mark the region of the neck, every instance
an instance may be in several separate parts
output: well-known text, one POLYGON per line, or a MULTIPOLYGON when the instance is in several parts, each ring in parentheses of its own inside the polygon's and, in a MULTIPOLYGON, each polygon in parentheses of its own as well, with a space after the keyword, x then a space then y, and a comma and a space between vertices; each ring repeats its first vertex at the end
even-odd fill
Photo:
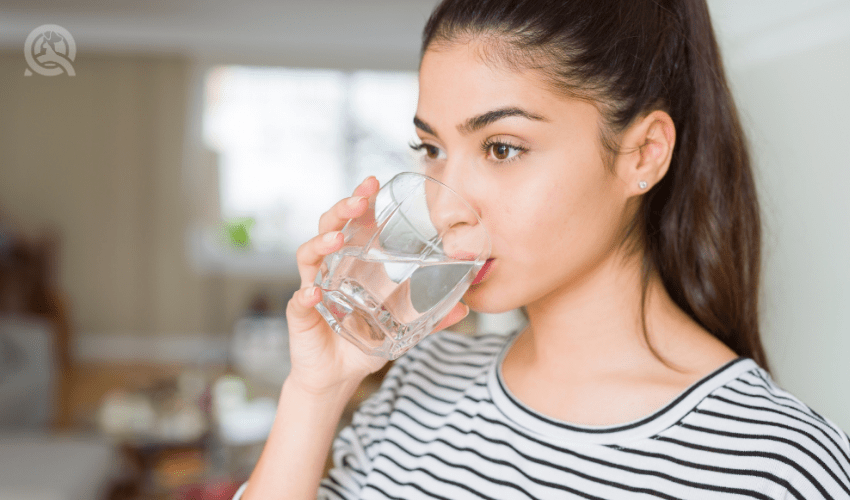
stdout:
MULTIPOLYGON (((642 368, 659 362, 653 355, 645 339, 641 318, 641 255, 626 258, 612 256, 576 283, 569 283, 525 307, 529 317, 529 327, 523 335, 523 349, 518 349, 525 365, 556 380, 574 380, 598 376, 602 372, 608 372, 642 368)), ((670 299, 657 276, 651 276, 647 293, 647 327, 654 333, 650 338, 655 349, 663 354, 661 347, 666 343, 661 333, 682 327, 689 320, 670 299)))

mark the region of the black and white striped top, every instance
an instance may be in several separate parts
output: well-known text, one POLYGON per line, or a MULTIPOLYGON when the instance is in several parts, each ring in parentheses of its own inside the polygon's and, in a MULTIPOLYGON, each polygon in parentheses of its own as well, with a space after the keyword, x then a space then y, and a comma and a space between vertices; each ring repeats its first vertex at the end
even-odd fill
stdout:
POLYGON ((333 445, 334 467, 319 487, 319 499, 633 499, 642 498, 689 499, 850 499, 850 446, 847 435, 828 420, 782 389, 751 359, 739 357, 702 379, 654 414, 626 424, 601 427, 572 425, 542 415, 514 398, 502 380, 500 366, 506 350, 518 334, 468 336, 445 331, 430 335, 393 364, 380 389, 361 405, 349 426, 342 430, 333 445))

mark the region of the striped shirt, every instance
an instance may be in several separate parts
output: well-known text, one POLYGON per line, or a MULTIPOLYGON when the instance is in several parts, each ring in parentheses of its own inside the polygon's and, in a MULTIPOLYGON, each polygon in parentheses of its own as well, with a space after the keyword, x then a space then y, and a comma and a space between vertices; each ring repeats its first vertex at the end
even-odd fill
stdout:
POLYGON ((364 402, 332 444, 334 467, 319 486, 318 499, 640 499, 649 498, 682 499, 850 499, 850 447, 846 433, 777 385, 751 358, 737 358, 694 384, 669 403, 649 416, 628 423, 610 426, 579 426, 550 418, 521 403, 506 387, 501 374, 502 359, 518 334, 472 336, 443 331, 427 337, 392 365, 379 390, 364 402))

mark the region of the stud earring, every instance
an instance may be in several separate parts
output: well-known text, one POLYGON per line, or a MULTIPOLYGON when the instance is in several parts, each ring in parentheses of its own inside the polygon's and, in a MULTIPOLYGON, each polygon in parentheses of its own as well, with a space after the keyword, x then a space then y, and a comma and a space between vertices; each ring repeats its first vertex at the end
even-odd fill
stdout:
POLYGON ((646 189, 647 185, 647 182, 645 181, 640 181, 639 184, 639 188, 642 189, 646 189))

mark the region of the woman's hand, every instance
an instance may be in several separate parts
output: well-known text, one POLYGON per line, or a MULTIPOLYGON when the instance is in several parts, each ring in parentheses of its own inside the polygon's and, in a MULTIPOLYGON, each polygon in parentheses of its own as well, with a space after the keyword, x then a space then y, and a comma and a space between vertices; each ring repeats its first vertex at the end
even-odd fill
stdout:
MULTIPOLYGON (((377 193, 379 186, 377 179, 370 176, 355 189, 353 197, 342 200, 321 216, 319 223, 319 234, 299 247, 296 257, 301 280, 301 287, 288 302, 286 311, 290 342, 291 364, 290 383, 295 383, 305 390, 319 394, 335 390, 346 384, 357 383, 386 364, 387 359, 365 354, 356 346, 333 331, 314 307, 321 299, 321 292, 313 283, 325 256, 340 249, 343 244, 343 235, 340 231, 349 219, 360 217, 369 209, 369 199, 377 193)), ((463 319, 468 312, 468 307, 458 303, 434 331, 441 330, 463 319)))

